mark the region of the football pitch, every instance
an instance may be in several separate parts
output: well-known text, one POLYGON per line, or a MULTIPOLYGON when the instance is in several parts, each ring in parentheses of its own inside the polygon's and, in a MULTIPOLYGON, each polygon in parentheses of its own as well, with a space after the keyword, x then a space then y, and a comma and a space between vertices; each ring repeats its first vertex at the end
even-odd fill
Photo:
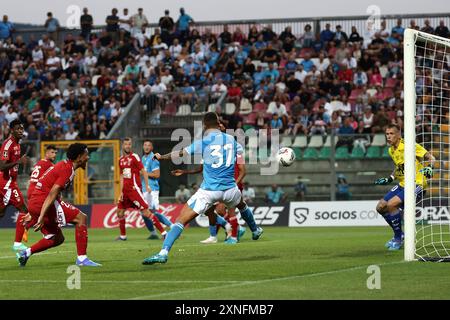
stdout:
MULTIPOLYGON (((167 264, 147 266, 140 264, 144 258, 159 251, 162 240, 146 240, 146 230, 128 229, 128 242, 113 242, 119 230, 103 229, 89 230, 89 242, 88 253, 90 258, 104 265, 100 268, 82 268, 80 275, 80 289, 68 289, 67 280, 72 274, 67 272, 69 266, 74 264, 76 256, 73 229, 64 229, 66 242, 59 247, 32 257, 24 269, 18 266, 11 248, 14 229, 4 229, 0 230, 0 299, 180 299, 219 299, 223 300, 244 299, 450 299, 450 263, 403 262, 403 251, 388 252, 383 245, 392 235, 387 227, 308 228, 266 227, 261 240, 253 241, 248 231, 238 245, 227 245, 223 243, 205 245, 198 243, 207 237, 209 230, 201 228, 188 228, 173 248, 167 264), (371 264, 380 267, 380 289, 368 289, 367 282, 372 273, 368 273, 368 268, 371 264)), ((41 236, 30 231, 29 244, 35 241, 41 236)), ((223 241, 224 235, 221 231, 218 238, 223 241)))

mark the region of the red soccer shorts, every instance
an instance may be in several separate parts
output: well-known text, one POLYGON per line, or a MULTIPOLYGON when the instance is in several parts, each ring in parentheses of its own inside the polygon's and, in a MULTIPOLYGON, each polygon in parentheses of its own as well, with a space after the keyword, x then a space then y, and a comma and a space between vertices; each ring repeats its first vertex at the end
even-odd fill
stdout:
POLYGON ((16 182, 13 182, 9 184, 2 181, 0 181, 0 196, 2 200, 0 204, 0 209, 2 209, 8 206, 9 205, 13 205, 15 208, 20 209, 24 206, 24 199, 22 194, 18 187, 16 182))
POLYGON ((140 190, 134 189, 131 190, 123 191, 123 195, 121 199, 119 200, 118 205, 118 209, 126 209, 135 208, 140 210, 144 210, 150 208, 145 200, 143 195, 140 190))
MULTIPOLYGON (((74 206, 61 200, 55 200, 54 205, 50 206, 44 219, 44 225, 41 231, 44 235, 54 235, 60 232, 60 227, 65 225, 74 221, 77 216, 80 212, 80 210, 74 206)), ((33 218, 29 225, 31 227, 37 222, 44 200, 36 198, 32 198, 28 205, 28 209, 33 218)))

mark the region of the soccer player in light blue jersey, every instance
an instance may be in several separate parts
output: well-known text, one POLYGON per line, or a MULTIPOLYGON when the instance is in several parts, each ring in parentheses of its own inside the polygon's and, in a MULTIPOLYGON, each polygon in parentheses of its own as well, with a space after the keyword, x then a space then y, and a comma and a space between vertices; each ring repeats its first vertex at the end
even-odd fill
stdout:
MULTIPOLYGON (((172 227, 172 222, 166 217, 162 214, 157 211, 159 208, 159 189, 160 167, 159 161, 156 159, 154 159, 153 148, 153 143, 149 140, 145 140, 143 146, 143 152, 142 161, 149 180, 149 184, 152 192, 145 192, 145 187, 143 181, 142 189, 144 193, 145 200, 146 200, 149 206, 150 211, 157 217, 160 222, 169 227, 172 227)), ((152 221, 148 217, 143 216, 144 221, 147 227, 151 234, 148 239, 159 239, 155 231, 152 221)))
POLYGON ((204 214, 217 202, 222 202, 228 207, 237 207, 252 232, 252 239, 255 240, 259 239, 263 232, 262 228, 257 226, 251 210, 243 200, 242 195, 237 186, 235 180, 234 175, 236 155, 244 153, 241 145, 237 143, 233 136, 221 132, 219 128, 219 120, 217 114, 213 112, 209 112, 204 115, 203 123, 205 130, 205 134, 202 140, 197 140, 189 146, 182 150, 173 152, 165 155, 155 154, 155 158, 159 160, 168 160, 186 155, 201 155, 203 162, 203 183, 199 189, 188 201, 183 208, 181 213, 176 222, 172 227, 168 234, 159 253, 144 259, 143 264, 166 263, 168 259, 168 254, 174 243, 184 230, 184 226, 200 214, 204 214))

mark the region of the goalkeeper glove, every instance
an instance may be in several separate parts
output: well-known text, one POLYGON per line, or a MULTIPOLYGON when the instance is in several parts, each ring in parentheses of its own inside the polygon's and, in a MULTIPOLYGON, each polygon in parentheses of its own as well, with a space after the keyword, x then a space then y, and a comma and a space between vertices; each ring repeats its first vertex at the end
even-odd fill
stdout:
POLYGON ((377 179, 375 182, 375 185, 386 185, 390 183, 394 180, 394 177, 392 175, 387 178, 386 177, 377 179))
POLYGON ((422 168, 419 172, 423 174, 425 177, 429 179, 430 178, 433 176, 433 168, 430 166, 422 168))

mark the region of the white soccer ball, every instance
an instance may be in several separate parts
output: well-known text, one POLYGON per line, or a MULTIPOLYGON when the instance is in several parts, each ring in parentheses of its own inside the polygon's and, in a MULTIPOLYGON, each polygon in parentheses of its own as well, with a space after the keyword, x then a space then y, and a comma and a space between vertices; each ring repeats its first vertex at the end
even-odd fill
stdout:
POLYGON ((276 156, 277 161, 283 166, 287 166, 285 167, 292 165, 295 160, 295 154, 293 150, 291 148, 283 147, 278 152, 276 156))

